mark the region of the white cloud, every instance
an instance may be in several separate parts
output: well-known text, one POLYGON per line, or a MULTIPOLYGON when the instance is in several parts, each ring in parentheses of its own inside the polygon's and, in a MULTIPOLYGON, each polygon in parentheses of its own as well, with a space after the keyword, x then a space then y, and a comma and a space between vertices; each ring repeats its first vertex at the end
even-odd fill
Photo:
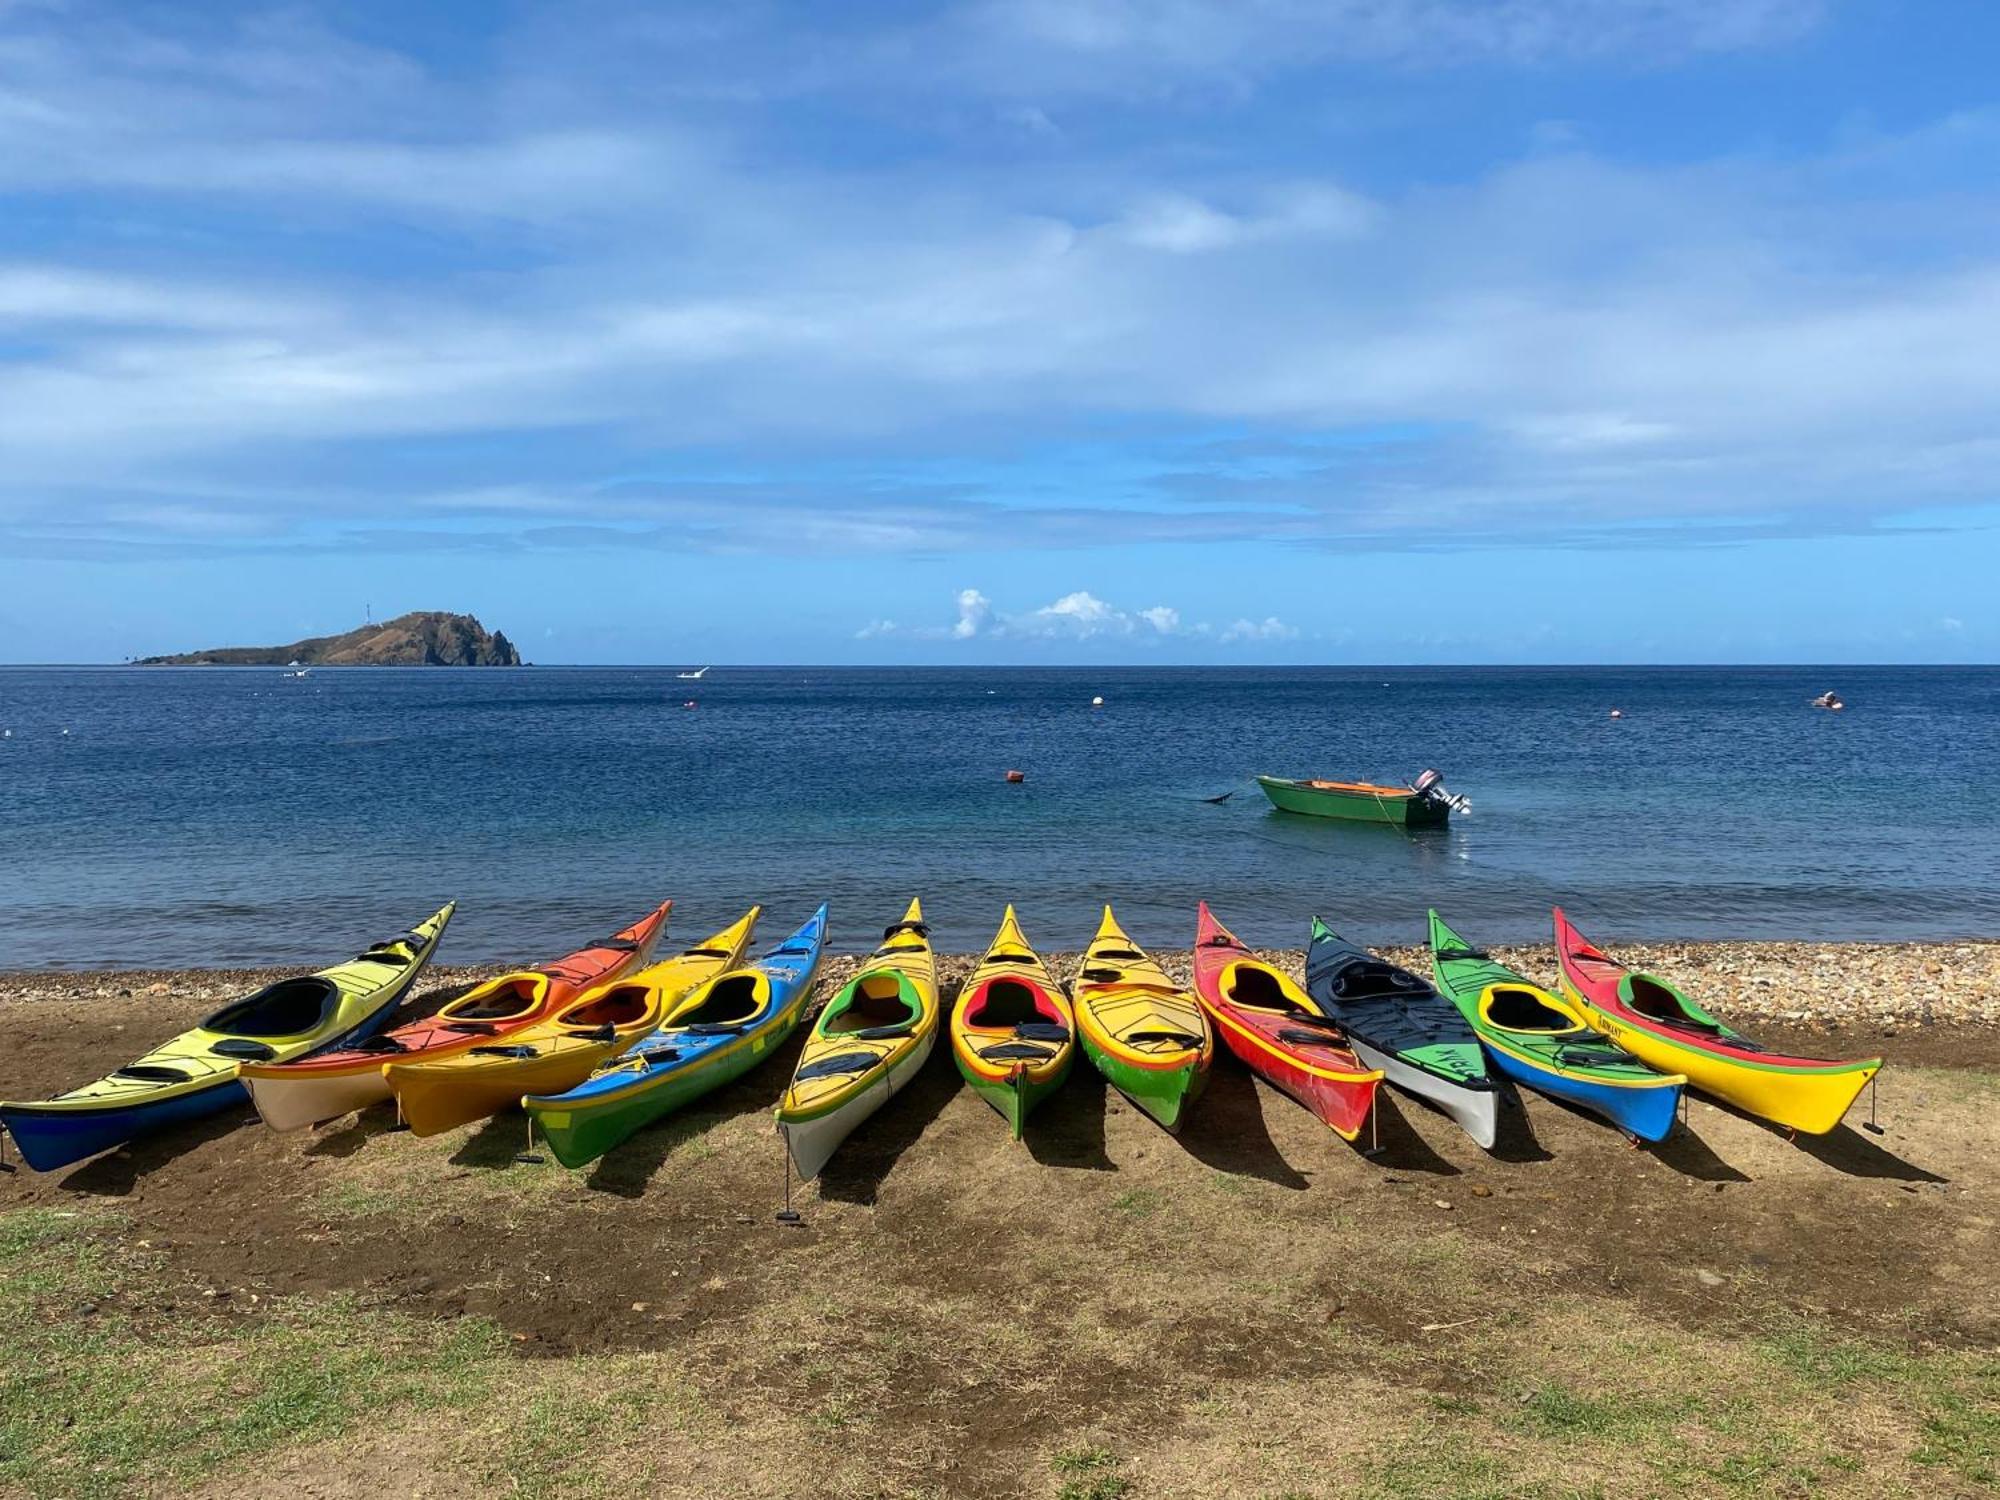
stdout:
POLYGON ((1299 639, 1300 631, 1275 617, 1267 617, 1260 621, 1239 618, 1222 629, 1219 639, 1225 643, 1289 641, 1299 639))
POLYGON ((990 601, 977 588, 965 588, 957 596, 958 619, 951 629, 952 638, 962 640, 976 638, 988 623, 992 613, 990 601))
POLYGON ((1149 625, 1160 634, 1169 635, 1176 633, 1180 627, 1180 613, 1176 610, 1162 605, 1137 611, 1137 618, 1149 625))

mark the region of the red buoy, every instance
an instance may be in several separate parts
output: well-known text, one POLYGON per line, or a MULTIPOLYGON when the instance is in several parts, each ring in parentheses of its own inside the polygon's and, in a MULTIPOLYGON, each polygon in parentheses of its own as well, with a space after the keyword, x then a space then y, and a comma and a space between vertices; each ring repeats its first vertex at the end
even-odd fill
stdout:
POLYGON ((1025 772, 1017 769, 1010 769, 1005 772, 1005 778, 1008 783, 1021 783, 1025 781, 1025 772))

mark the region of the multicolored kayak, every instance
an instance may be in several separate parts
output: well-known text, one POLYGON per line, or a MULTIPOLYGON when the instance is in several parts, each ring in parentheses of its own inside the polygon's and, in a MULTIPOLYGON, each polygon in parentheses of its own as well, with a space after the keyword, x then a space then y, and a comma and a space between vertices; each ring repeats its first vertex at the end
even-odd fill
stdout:
POLYGON ((1655 1068, 1685 1074, 1691 1084, 1746 1111, 1792 1129, 1818 1135, 1832 1130, 1882 1065, 1881 1057, 1845 1061, 1808 1058, 1773 1052, 1710 1016, 1667 980, 1628 970, 1583 938, 1558 907, 1553 914, 1557 953, 1566 991, 1595 1028, 1655 1068))
POLYGON ((1009 904, 994 939, 977 968, 961 988, 950 1017, 950 1034, 954 1060, 969 1085, 1007 1121, 1013 1139, 1021 1140, 1027 1115, 1068 1077, 1075 1057, 1075 1022, 1066 994, 1028 943, 1009 904))
POLYGON ((659 1026, 618 1060, 601 1065, 593 1075, 565 1093, 525 1096, 520 1102, 557 1159, 569 1168, 587 1165, 643 1127, 734 1080, 773 1053, 791 1033, 804 1011, 822 957, 828 913, 824 904, 797 931, 749 965, 714 976, 670 1008, 659 1026))
POLYGON ((805 1179, 816 1177, 841 1142, 917 1074, 934 1049, 939 1019, 935 962, 919 900, 912 900, 903 919, 885 929, 883 941, 854 978, 824 1008, 808 1036, 792 1082, 776 1109, 776 1122, 794 1169, 805 1179))
POLYGON ((355 1043, 380 1029, 430 960, 455 908, 450 903, 407 933, 374 945, 351 961, 306 977, 284 980, 226 1006, 198 1026, 100 1080, 41 1103, 0 1103, 0 1120, 31 1167, 52 1171, 158 1129, 215 1113, 246 1099, 239 1069, 250 1064, 279 1063, 355 1043))
POLYGON ((1197 998, 1177 985, 1118 925, 1110 905, 1106 905, 1098 931, 1086 951, 1074 989, 1073 1006, 1084 1051, 1104 1077, 1169 1132, 1177 1133, 1186 1113, 1206 1087, 1214 1055, 1214 1036, 1197 998))
POLYGON ((1423 978, 1379 958, 1339 936, 1315 916, 1306 961, 1307 992, 1322 1011, 1344 1027, 1350 1047, 1363 1064, 1381 1070, 1387 1081, 1444 1111, 1483 1149, 1492 1149, 1497 1137, 1499 1092, 1476 1034, 1456 1007, 1423 978))
POLYGON ((392 1061, 445 1057, 498 1041, 557 1012, 586 989, 643 966, 664 927, 671 901, 615 936, 598 941, 541 968, 510 973, 483 984, 424 1019, 301 1061, 247 1063, 242 1079, 266 1124, 281 1130, 301 1129, 392 1097, 383 1070, 392 1061))
POLYGON ((383 1076, 397 1100, 402 1118, 415 1136, 431 1136, 498 1113, 531 1093, 560 1092, 586 1080, 598 1065, 621 1054, 657 1027, 668 1009, 699 985, 739 962, 748 944, 761 908, 753 907, 734 923, 674 957, 595 986, 551 1016, 508 1033, 503 1039, 447 1054, 388 1060, 383 1076))
POLYGON ((1432 910, 1428 916, 1437 988, 1455 1004, 1479 1037, 1499 1072, 1539 1091, 1597 1113, 1639 1140, 1663 1140, 1673 1125, 1685 1076, 1659 1073, 1616 1044, 1593 1033, 1578 1010, 1467 944, 1432 910))
POLYGON ((1257 959, 1201 902, 1198 908, 1194 969, 1197 997, 1228 1049, 1266 1081, 1298 1101, 1343 1139, 1355 1140, 1368 1118, 1383 1071, 1364 1064, 1350 1048, 1342 1026, 1280 970, 1257 959))

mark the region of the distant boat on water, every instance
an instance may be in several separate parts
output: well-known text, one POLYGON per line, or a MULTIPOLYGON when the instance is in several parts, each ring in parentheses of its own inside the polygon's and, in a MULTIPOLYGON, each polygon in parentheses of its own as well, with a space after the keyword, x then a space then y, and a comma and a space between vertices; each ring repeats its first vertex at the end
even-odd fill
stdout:
POLYGON ((678 678, 682 680, 701 680, 710 668, 706 666, 694 671, 684 671, 677 674, 678 678))

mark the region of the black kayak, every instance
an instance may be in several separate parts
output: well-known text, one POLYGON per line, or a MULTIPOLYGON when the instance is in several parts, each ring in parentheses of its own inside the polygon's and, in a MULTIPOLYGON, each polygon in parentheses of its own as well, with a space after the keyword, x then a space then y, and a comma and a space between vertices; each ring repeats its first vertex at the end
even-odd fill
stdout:
POLYGON ((1306 961, 1307 992, 1313 1001, 1342 1025, 1357 1056, 1368 1067, 1380 1069, 1388 1082, 1438 1107, 1457 1121, 1480 1147, 1490 1149, 1496 1140, 1498 1092, 1478 1039, 1457 1008, 1422 977, 1383 960, 1340 937, 1315 916, 1306 961))

